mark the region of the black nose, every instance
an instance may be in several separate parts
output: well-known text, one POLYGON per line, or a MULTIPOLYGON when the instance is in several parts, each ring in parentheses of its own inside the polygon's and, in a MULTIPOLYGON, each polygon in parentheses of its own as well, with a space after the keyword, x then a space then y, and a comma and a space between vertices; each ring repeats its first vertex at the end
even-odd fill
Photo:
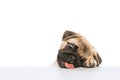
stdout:
POLYGON ((73 56, 69 56, 71 57, 68 57, 67 61, 72 64, 75 62, 75 57, 73 56))

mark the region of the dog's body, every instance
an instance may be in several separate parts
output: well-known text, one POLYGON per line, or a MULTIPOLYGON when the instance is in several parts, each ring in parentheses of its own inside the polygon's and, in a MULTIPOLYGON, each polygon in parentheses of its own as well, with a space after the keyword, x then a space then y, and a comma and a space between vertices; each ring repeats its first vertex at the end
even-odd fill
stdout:
POLYGON ((70 67, 66 67, 66 63, 69 64, 71 64, 74 68, 79 67, 85 67, 89 68, 94 67, 100 66, 99 65, 102 61, 98 53, 97 52, 87 40, 86 38, 77 33, 75 33, 71 31, 65 31, 63 35, 62 41, 63 41, 61 45, 58 53, 57 60, 58 65, 62 68, 68 68, 70 67))

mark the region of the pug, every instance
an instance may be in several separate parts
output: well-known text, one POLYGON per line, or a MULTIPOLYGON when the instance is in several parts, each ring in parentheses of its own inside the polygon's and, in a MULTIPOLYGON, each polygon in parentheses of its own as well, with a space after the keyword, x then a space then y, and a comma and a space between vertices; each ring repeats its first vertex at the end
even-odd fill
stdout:
POLYGON ((72 68, 82 67, 89 68, 97 67, 101 64, 102 60, 98 53, 94 48, 87 40, 86 38, 78 33, 77 33, 70 31, 68 31, 68 30, 64 32, 62 39, 62 43, 59 50, 58 51, 57 58, 57 62, 59 66, 59 67, 64 68, 69 68, 67 69, 72 68))

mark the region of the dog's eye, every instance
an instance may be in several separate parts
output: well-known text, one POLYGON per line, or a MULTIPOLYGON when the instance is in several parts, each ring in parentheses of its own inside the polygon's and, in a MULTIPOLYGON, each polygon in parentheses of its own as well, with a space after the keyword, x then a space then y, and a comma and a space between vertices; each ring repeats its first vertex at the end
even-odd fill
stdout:
POLYGON ((73 49, 75 47, 73 45, 69 44, 68 48, 69 46, 69 49, 73 49))
POLYGON ((67 50, 76 51, 78 47, 74 44, 72 43, 70 43, 68 42, 64 49, 65 50, 67 50))

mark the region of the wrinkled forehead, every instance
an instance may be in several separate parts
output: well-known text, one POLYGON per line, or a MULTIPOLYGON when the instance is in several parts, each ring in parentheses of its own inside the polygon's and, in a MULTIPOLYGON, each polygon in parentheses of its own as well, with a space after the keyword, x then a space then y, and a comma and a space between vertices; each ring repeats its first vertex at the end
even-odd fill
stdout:
POLYGON ((73 43, 77 46, 78 46, 79 40, 78 38, 72 38, 65 41, 68 42, 73 43))

